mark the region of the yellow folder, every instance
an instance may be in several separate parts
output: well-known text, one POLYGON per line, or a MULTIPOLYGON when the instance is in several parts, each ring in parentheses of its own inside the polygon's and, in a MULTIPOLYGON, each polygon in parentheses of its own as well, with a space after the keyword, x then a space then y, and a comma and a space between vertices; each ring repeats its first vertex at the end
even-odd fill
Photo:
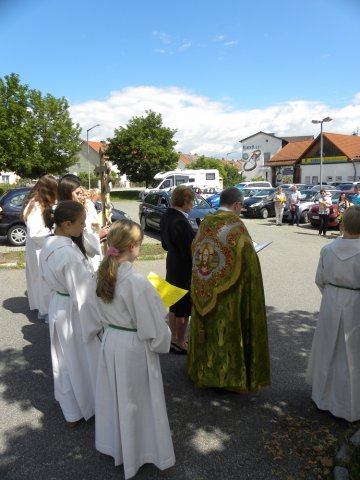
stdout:
POLYGON ((168 308, 173 305, 183 297, 189 290, 182 289, 172 285, 164 279, 159 276, 153 272, 150 272, 147 277, 149 281, 157 291, 163 302, 166 308, 168 308))

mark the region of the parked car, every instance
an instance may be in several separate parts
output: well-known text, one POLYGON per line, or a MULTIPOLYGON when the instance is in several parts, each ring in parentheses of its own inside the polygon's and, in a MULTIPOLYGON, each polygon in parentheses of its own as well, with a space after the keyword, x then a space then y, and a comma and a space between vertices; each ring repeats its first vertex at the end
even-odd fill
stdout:
MULTIPOLYGON (((130 219, 130 216, 128 214, 121 210, 114 208, 113 204, 111 204, 112 208, 112 212, 111 221, 112 223, 118 220, 129 219, 130 219)), ((102 209, 101 203, 100 201, 95 203, 95 207, 98 213, 100 213, 102 209)))
MULTIPOLYGON (((149 193, 139 205, 139 217, 141 226, 144 231, 150 229, 152 229, 160 231, 160 221, 161 217, 165 212, 168 207, 171 207, 171 192, 161 191, 153 191, 149 193)), ((189 214, 188 219, 194 231, 198 231, 198 225, 207 213, 216 211, 210 205, 202 196, 195 194, 195 198, 193 203, 193 207, 189 214)))
MULTIPOLYGON (((309 221, 308 215, 309 209, 315 202, 319 200, 320 196, 319 191, 315 190, 300 190, 301 196, 299 208, 300 223, 308 223, 309 221)), ((291 221, 292 216, 287 204, 284 209, 283 217, 283 221, 291 221)), ((288 192, 289 196, 291 192, 288 192)))
POLYGON ((255 217, 267 219, 270 216, 275 216, 274 194, 276 193, 276 188, 268 188, 266 189, 262 189, 257 191, 255 195, 248 198, 244 200, 241 212, 245 217, 255 217))
POLYGON ((272 186, 270 182, 266 181, 251 181, 247 182, 242 182, 235 185, 238 188, 242 190, 242 189, 247 188, 256 188, 260 187, 265 188, 272 188, 272 186))
MULTIPOLYGON (((353 190, 349 192, 337 191, 332 195, 332 205, 330 209, 330 213, 328 223, 328 227, 332 228, 337 227, 339 223, 337 218, 338 214, 338 205, 337 205, 340 193, 346 193, 346 196, 350 203, 351 203, 353 197, 355 193, 353 190)), ((310 206, 308 215, 309 221, 312 227, 319 227, 319 203, 310 206)))
POLYGON ((312 185, 297 183, 291 183, 287 184, 284 184, 278 185, 282 187, 282 189, 285 193, 290 190, 292 190, 293 186, 297 186, 298 190, 306 189, 310 189, 312 186, 312 185))
POLYGON ((202 189, 202 192, 195 192, 198 193, 204 198, 207 199, 211 196, 217 195, 221 195, 220 194, 222 190, 220 188, 216 187, 206 187, 202 189))
MULTIPOLYGON (((206 199, 209 204, 214 208, 219 208, 220 204, 220 193, 211 196, 206 199)), ((263 188, 259 188, 253 189, 255 188, 243 188, 245 189, 240 189, 243 194, 243 198, 245 199, 247 198, 255 195, 257 191, 262 190, 263 190, 263 188)))
POLYGON ((23 188, 10 189, 1 196, 0 201, 0 236, 6 236, 9 243, 14 246, 24 246, 26 241, 26 235, 27 231, 25 223, 20 217, 23 203, 25 198, 30 190, 27 186, 23 188))

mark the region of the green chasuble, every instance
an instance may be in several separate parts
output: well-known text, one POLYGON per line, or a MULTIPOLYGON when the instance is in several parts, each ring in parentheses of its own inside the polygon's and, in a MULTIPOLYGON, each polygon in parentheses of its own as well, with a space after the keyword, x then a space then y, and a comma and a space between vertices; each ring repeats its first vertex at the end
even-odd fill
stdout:
POLYGON ((238 215, 233 212, 219 210, 215 213, 207 215, 202 222, 192 246, 193 252, 193 264, 191 294, 193 305, 191 317, 190 332, 187 360, 187 372, 197 387, 218 387, 241 392, 256 391, 262 386, 270 384, 270 369, 265 301, 260 264, 251 239, 246 228, 238 215))

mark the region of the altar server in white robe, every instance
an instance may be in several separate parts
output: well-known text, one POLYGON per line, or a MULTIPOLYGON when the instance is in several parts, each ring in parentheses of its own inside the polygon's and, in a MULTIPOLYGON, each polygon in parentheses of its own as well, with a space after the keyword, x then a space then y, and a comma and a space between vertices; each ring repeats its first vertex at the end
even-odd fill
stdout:
POLYGON ((85 209, 79 202, 69 201, 63 201, 58 204, 54 212, 46 210, 44 214, 46 223, 49 227, 55 223, 55 234, 47 239, 40 255, 40 267, 42 275, 51 290, 51 298, 49 308, 49 325, 51 345, 51 353, 54 381, 55 398, 59 403, 69 427, 77 426, 83 418, 87 420, 94 415, 95 407, 95 388, 97 361, 100 348, 100 342, 97 338, 86 344, 82 341, 82 333, 79 315, 79 310, 86 301, 86 289, 94 274, 91 266, 87 260, 82 242, 82 234, 85 224, 85 209))
POLYGON ((316 275, 316 283, 322 293, 320 312, 311 350, 307 374, 307 382, 312 385, 312 398, 319 409, 330 411, 334 416, 342 418, 350 422, 360 420, 360 265, 360 206, 353 206, 344 212, 343 219, 344 235, 322 248, 316 275))
POLYGON ((113 223, 107 237, 109 247, 97 273, 96 294, 98 298, 99 317, 97 321, 93 316, 93 323, 87 322, 86 340, 92 339, 101 326, 105 326, 99 360, 96 389, 95 437, 97 450, 113 457, 116 465, 123 464, 126 479, 133 477, 144 463, 152 463, 162 470, 174 466, 175 460, 165 401, 159 357, 158 353, 167 353, 170 347, 171 333, 165 321, 167 311, 156 291, 146 278, 133 270, 133 262, 139 254, 143 234, 139 225, 131 220, 124 220, 113 223))
POLYGON ((86 204, 87 191, 81 184, 80 178, 73 174, 66 174, 59 180, 58 187, 58 201, 71 200, 80 202, 86 209, 86 218, 85 227, 83 233, 83 242, 87 256, 95 271, 97 269, 100 262, 100 257, 101 253, 99 233, 94 231, 91 225, 92 215, 89 215, 86 208, 86 204))
POLYGON ((52 233, 45 225, 43 217, 43 212, 45 208, 51 207, 56 203, 57 193, 57 181, 52 175, 43 175, 29 193, 24 203, 22 214, 27 227, 26 244, 25 250, 26 260, 26 273, 27 293, 30 310, 38 310, 38 320, 44 320, 48 312, 48 308, 50 299, 50 292, 46 284, 42 280, 39 271, 39 261, 40 251, 44 243, 44 239, 52 233))

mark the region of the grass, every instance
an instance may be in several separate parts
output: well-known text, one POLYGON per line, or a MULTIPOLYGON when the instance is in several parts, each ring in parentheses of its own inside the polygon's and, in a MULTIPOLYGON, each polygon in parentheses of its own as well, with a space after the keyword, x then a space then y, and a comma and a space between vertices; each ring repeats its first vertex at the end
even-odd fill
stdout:
POLYGON ((25 251, 9 251, 11 252, 6 252, 0 253, 0 269, 20 269, 25 268, 25 251))
POLYGON ((140 190, 123 190, 119 191, 112 191, 111 194, 111 201, 130 200, 139 200, 139 196, 140 190))
MULTIPOLYGON (((0 253, 0 269, 20 269, 25 268, 25 251, 10 251, 6 252, 0 253)), ((161 259, 165 258, 166 253, 165 252, 160 244, 143 244, 141 248, 140 255, 137 259, 143 261, 150 260, 154 260, 161 259)))

